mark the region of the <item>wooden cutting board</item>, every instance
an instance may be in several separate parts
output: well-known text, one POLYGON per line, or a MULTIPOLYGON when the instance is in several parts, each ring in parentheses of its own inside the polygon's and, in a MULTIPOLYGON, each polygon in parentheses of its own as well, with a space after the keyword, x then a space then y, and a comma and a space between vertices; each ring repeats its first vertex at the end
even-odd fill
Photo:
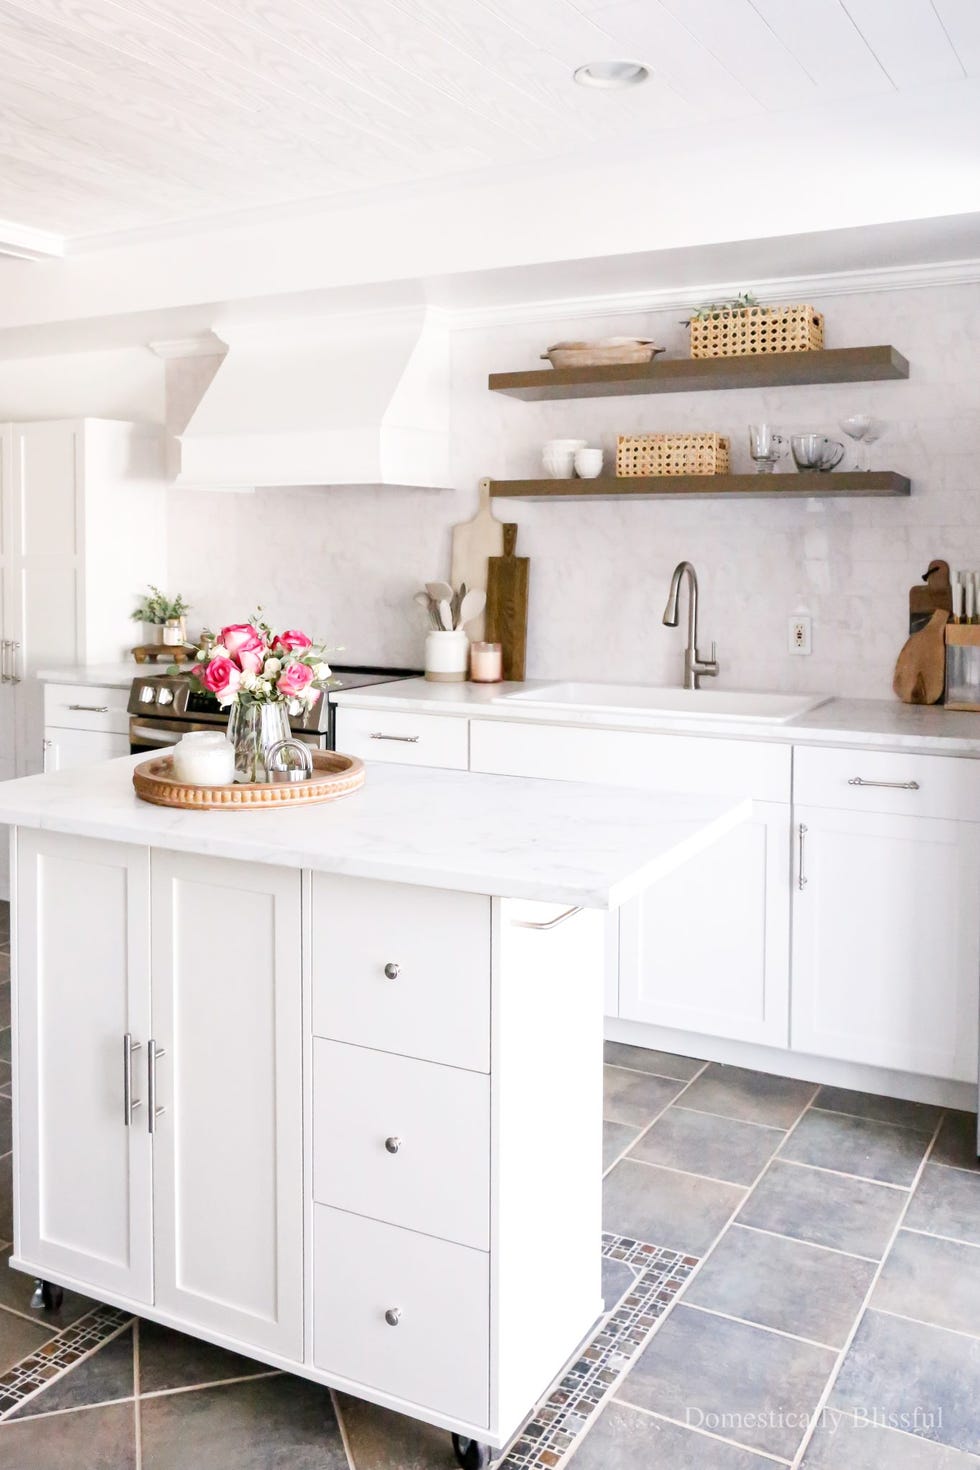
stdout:
POLYGON ((945 609, 939 609, 933 612, 926 626, 909 637, 898 658, 893 681, 894 692, 903 702, 916 705, 935 704, 941 700, 945 683, 945 627, 950 615, 945 609))
MULTIPOLYGON (((475 516, 468 522, 457 524, 452 528, 451 583, 455 589, 465 582, 465 587, 488 591, 488 558, 503 556, 505 524, 494 518, 491 510, 490 479, 481 479, 479 483, 479 507, 475 516)), ((465 625, 471 641, 479 641, 485 637, 485 611, 465 625)))
POLYGON ((909 590, 910 634, 923 630, 928 624, 933 613, 938 609, 952 613, 952 594, 949 563, 940 559, 934 559, 920 581, 926 585, 915 585, 909 590))
POLYGON ((517 525, 504 525, 503 555, 489 558, 488 569, 486 623, 486 638, 502 645, 503 676, 505 680, 523 680, 525 676, 529 585, 529 558, 515 556, 517 525))

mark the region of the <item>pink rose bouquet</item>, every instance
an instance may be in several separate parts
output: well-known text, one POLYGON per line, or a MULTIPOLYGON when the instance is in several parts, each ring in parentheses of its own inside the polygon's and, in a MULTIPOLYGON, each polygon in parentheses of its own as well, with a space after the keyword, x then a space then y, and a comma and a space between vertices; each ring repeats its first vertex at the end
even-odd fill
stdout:
POLYGON ((277 633, 257 615, 252 622, 226 625, 215 635, 207 635, 197 655, 199 661, 190 672, 196 688, 214 694, 222 707, 256 703, 285 703, 290 715, 299 715, 314 704, 329 681, 331 672, 322 647, 301 630, 289 629, 277 633))

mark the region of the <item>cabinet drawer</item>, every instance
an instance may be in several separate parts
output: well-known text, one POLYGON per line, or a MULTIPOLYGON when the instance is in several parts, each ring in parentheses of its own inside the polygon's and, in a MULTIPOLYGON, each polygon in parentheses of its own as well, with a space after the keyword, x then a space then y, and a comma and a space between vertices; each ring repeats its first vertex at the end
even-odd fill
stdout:
POLYGON ((313 1031, 318 1036, 482 1072, 490 1068, 490 943, 491 905, 489 897, 322 874, 313 874, 312 935, 313 1031))
POLYGON ((368 760, 466 770, 468 766, 468 722, 465 718, 357 709, 340 706, 337 710, 336 743, 338 750, 368 760))
POLYGON ((129 723, 127 708, 130 692, 128 688, 112 688, 55 684, 46 684, 44 688, 44 724, 50 727, 97 731, 128 735, 129 723))
POLYGON ((797 804, 863 812, 980 821, 980 761, 939 756, 858 750, 797 747, 794 756, 794 799, 797 804))
POLYGON ((489 1256, 482 1252, 318 1205, 314 1209, 313 1316, 313 1355, 316 1368, 472 1425, 487 1426, 489 1421, 489 1256), (386 1311, 395 1315, 395 1326, 386 1321, 386 1311))
POLYGON ((484 1250, 489 1249, 490 1082, 486 1075, 318 1039, 314 1044, 313 1184, 315 1201, 484 1250))
POLYGON ((488 773, 583 781, 669 793, 750 797, 760 801, 789 802, 790 796, 791 751, 789 745, 657 733, 585 729, 473 719, 470 736, 470 769, 488 773))

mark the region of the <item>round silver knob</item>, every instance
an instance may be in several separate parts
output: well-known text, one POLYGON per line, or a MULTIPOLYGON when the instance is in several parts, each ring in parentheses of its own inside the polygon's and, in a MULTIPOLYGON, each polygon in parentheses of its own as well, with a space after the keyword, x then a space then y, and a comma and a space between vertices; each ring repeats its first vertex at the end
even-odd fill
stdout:
POLYGON ((385 1148, 389 1153, 393 1155, 398 1153, 402 1145, 402 1138, 395 1136, 390 1136, 385 1139, 385 1148))
POLYGON ((384 973, 387 979, 395 979, 399 976, 400 970, 400 966, 394 962, 388 962, 384 967, 384 973))
POLYGON ((390 1308, 385 1311, 385 1322, 390 1326, 394 1327, 398 1325, 401 1317, 401 1308, 390 1308))

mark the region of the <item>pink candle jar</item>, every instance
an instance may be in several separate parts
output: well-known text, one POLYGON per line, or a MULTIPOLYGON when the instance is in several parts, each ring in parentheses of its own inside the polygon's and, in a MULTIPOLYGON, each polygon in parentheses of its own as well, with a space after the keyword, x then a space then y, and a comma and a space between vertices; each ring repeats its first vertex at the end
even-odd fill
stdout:
POLYGON ((482 641, 471 643, 470 658, 470 678, 472 682, 481 682, 490 683, 502 681, 502 648, 500 644, 482 641))

